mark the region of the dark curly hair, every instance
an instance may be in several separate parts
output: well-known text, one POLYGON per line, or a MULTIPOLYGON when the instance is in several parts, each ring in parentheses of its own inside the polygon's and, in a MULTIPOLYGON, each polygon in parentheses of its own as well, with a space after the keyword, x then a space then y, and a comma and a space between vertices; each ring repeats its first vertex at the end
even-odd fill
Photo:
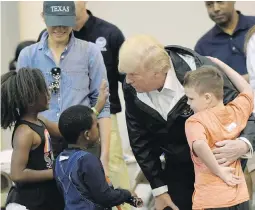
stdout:
POLYGON ((92 109, 86 106, 80 105, 76 105, 70 107, 63 112, 60 117, 58 125, 60 131, 62 135, 68 144, 75 144, 77 141, 79 136, 82 131, 90 130, 92 126, 93 122, 93 120, 92 116, 93 112, 92 109))
POLYGON ((1 128, 5 129, 15 124, 25 113, 28 107, 35 104, 42 93, 48 94, 48 89, 44 77, 42 73, 39 69, 22 68, 17 72, 15 71, 11 71, 1 76, 1 128))

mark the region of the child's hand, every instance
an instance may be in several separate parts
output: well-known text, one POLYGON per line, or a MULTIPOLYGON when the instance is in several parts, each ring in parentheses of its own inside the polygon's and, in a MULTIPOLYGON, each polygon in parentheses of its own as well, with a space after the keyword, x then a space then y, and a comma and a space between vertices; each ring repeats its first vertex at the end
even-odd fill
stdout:
POLYGON ((126 203, 128 203, 133 206, 137 208, 139 208, 143 207, 143 200, 142 199, 137 197, 138 196, 132 196, 131 199, 126 203))
POLYGON ((205 56, 208 58, 213 62, 218 64, 221 63, 223 62, 221 61, 217 58, 209 56, 205 56))
POLYGON ((106 80, 103 79, 100 87, 98 99, 95 107, 98 113, 99 111, 99 114, 102 110, 104 106, 109 95, 109 89, 108 89, 106 80))
POLYGON ((235 168, 227 167, 221 167, 221 170, 220 177, 224 182, 230 186, 236 186, 236 185, 241 183, 243 180, 238 176, 234 175, 235 168))
POLYGON ((219 66, 220 67, 224 69, 225 68, 229 66, 217 58, 208 56, 205 56, 208 58, 213 62, 219 66))

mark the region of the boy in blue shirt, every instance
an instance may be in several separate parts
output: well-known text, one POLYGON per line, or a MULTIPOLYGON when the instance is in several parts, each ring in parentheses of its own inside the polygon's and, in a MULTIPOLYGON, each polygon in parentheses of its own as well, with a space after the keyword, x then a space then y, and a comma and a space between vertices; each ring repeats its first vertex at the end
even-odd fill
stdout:
POLYGON ((55 162, 54 175, 58 185, 62 191, 65 201, 65 210, 74 209, 78 210, 81 209, 97 210, 110 209, 111 207, 119 205, 125 202, 135 206, 142 206, 142 200, 131 195, 130 191, 123 189, 114 189, 108 185, 105 175, 103 167, 99 159, 94 155, 86 151, 87 149, 96 144, 99 140, 99 135, 97 119, 95 114, 89 107, 81 105, 75 105, 65 110, 61 115, 59 121, 59 129, 62 135, 68 143, 68 148, 59 155, 55 162))

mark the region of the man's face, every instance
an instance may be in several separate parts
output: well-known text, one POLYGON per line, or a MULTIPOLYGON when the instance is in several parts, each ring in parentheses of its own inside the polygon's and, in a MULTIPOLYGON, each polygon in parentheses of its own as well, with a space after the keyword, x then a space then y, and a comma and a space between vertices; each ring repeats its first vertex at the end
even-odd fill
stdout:
POLYGON ((204 94, 199 95, 195 90, 194 88, 190 87, 184 87, 185 93, 188 99, 188 101, 187 103, 194 112, 195 113, 201 111, 202 111, 208 108, 208 97, 204 96, 206 95, 204 94))
POLYGON ((157 73, 150 71, 136 71, 138 72, 131 73, 127 73, 126 76, 126 82, 135 88, 136 91, 141 93, 142 92, 148 92, 159 89, 159 88, 163 87, 164 83, 164 74, 162 73, 157 73))
POLYGON ((235 2, 231 1, 206 1, 205 3, 209 16, 213 22, 214 21, 217 25, 225 27, 231 20, 235 10, 234 6, 235 2))
POLYGON ((60 26, 56 26, 52 27, 47 27, 47 32, 48 30, 49 35, 53 41, 57 43, 61 43, 66 42, 69 38, 69 36, 72 30, 72 27, 60 26))

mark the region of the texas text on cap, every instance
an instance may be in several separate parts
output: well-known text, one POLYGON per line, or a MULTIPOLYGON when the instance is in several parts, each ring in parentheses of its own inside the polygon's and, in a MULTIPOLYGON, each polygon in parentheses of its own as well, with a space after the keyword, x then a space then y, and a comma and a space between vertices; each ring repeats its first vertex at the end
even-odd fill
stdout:
POLYGON ((45 22, 47 26, 66 26, 73 27, 75 24, 75 16, 76 18, 75 11, 75 6, 74 1, 44 1, 43 6, 43 11, 45 22))

